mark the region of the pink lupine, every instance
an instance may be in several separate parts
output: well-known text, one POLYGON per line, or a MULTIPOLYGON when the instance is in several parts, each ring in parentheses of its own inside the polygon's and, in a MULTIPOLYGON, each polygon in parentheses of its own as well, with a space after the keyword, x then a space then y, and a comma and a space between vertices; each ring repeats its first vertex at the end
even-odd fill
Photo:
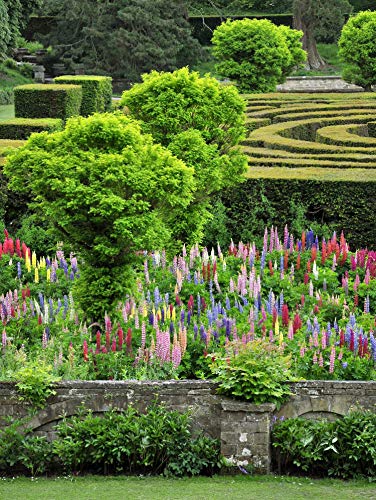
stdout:
POLYGON ((334 344, 331 349, 330 356, 330 360, 329 373, 333 373, 334 371, 334 367, 336 351, 334 344))
POLYGON ((323 357, 321 351, 319 357, 319 361, 318 363, 320 367, 323 367, 324 362, 323 361, 323 357))

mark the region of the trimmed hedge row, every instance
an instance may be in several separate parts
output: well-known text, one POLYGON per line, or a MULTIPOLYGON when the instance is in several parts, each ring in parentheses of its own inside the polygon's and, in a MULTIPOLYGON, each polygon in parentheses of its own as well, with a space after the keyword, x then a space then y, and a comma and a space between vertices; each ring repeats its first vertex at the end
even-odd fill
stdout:
POLYGON ((318 130, 316 134, 316 140, 321 143, 329 144, 362 147, 370 146, 376 146, 376 137, 368 137, 368 128, 366 124, 360 124, 358 125, 352 124, 350 125, 335 125, 324 127, 318 130))
POLYGON ((288 158, 318 160, 326 160, 342 162, 350 161, 354 162, 375 163, 375 156, 359 153, 346 153, 332 154, 328 153, 320 154, 298 153, 277 149, 273 149, 253 147, 243 147, 244 152, 249 156, 253 158, 288 158))
POLYGON ((292 121, 285 123, 276 123, 265 127, 259 128, 251 132, 249 136, 243 143, 244 145, 261 146, 273 149, 282 149, 287 151, 305 153, 353 153, 376 154, 376 148, 368 147, 359 148, 353 147, 330 145, 312 142, 310 142, 319 128, 323 126, 341 124, 364 123, 369 121, 369 115, 375 114, 373 110, 369 110, 369 114, 353 115, 348 111, 346 116, 321 118, 320 121, 316 118, 292 121))
POLYGON ((326 160, 322 159, 317 160, 315 159, 293 158, 274 157, 262 158, 258 158, 248 157, 248 164, 252 167, 253 165, 267 167, 284 167, 293 168, 302 167, 306 165, 323 168, 330 167, 328 168, 348 169, 360 168, 367 169, 376 169, 376 159, 372 162, 361 162, 339 161, 326 160))
POLYGON ((0 156, 4 156, 7 151, 12 148, 22 147, 20 146, 24 145, 25 141, 21 140, 20 140, 0 139, 0 156))
POLYGON ((82 88, 82 100, 80 112, 81 116, 88 116, 96 112, 105 112, 111 110, 112 102, 112 78, 105 76, 77 75, 65 75, 55 78, 54 81, 58 84, 71 84, 80 85, 82 88))
POLYGON ((279 169, 270 172, 270 179, 265 177, 263 171, 269 172, 274 169, 261 169, 239 186, 222 192, 220 198, 226 210, 226 228, 233 239, 247 241, 255 234, 262 233, 262 227, 273 225, 283 228, 287 224, 292 228, 296 223, 296 206, 303 207, 306 220, 319 222, 321 224, 328 224, 340 233, 343 229, 351 247, 361 247, 376 248, 376 227, 374 220, 376 209, 376 179, 375 170, 370 177, 368 172, 334 169, 335 172, 324 169, 279 169), (348 179, 341 177, 349 174, 348 179), (258 178, 262 174, 264 178, 258 178))
POLYGON ((37 119, 25 118, 15 118, 13 119, 0 122, 0 139, 22 140, 26 140, 31 134, 44 131, 51 132, 57 131, 62 129, 62 120, 54 118, 41 118, 37 119))
POLYGON ((14 90, 15 100, 15 116, 23 118, 58 118, 65 121, 71 116, 79 115, 82 98, 82 89, 79 85, 35 84, 16 86, 14 90))

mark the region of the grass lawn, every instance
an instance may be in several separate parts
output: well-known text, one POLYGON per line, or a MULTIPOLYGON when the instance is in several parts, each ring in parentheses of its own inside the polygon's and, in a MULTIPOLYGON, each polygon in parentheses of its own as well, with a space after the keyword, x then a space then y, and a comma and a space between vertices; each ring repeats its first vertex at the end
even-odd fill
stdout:
POLYGON ((159 477, 120 477, 87 476, 78 478, 72 477, 49 479, 40 478, 36 479, 25 478, 9 479, 0 479, 0 499, 13 500, 23 499, 63 500, 88 499, 92 500, 135 499, 167 500, 178 499, 222 499, 227 498, 232 500, 259 499, 267 500, 272 499, 294 500, 327 498, 328 500, 366 498, 370 500, 376 500, 376 484, 363 481, 314 480, 303 478, 264 476, 220 476, 212 478, 198 477, 200 478, 166 479, 159 477))
POLYGON ((12 104, 8 105, 0 105, 0 121, 6 120, 9 119, 14 118, 14 105, 12 104))

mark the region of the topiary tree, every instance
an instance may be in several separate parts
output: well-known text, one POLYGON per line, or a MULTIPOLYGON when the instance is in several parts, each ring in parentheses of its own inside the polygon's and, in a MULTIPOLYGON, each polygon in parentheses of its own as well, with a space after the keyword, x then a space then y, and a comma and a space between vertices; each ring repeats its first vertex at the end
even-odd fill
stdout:
POLYGON ((295 61, 299 63, 302 61, 302 55, 298 54, 296 40, 302 36, 302 32, 297 31, 290 34, 287 41, 286 35, 287 31, 279 28, 268 20, 245 19, 233 21, 228 20, 220 25, 214 32, 212 40, 214 56, 221 62, 215 68, 220 74, 236 81, 240 90, 246 92, 263 92, 274 91, 277 84, 282 82, 295 65, 295 61), (294 50, 292 55, 289 46, 294 50))
POLYGON ((155 71, 149 74, 143 75, 143 83, 134 85, 130 90, 124 92, 120 103, 133 118, 141 121, 143 130, 152 134, 155 140, 168 148, 188 165, 194 168, 196 189, 194 198, 183 214, 180 215, 179 220, 172 219, 171 224, 175 242, 179 246, 181 242, 194 243, 202 239, 204 226, 211 215, 210 196, 224 187, 233 185, 241 180, 247 165, 246 156, 236 147, 245 134, 245 103, 234 86, 223 87, 214 79, 208 76, 201 78, 198 73, 183 68, 172 73, 159 73, 155 71))
POLYGON ((342 30, 341 36, 339 40, 339 54, 346 64, 343 74, 343 78, 348 82, 359 85, 367 91, 372 91, 371 86, 376 84, 376 12, 369 11, 360 12, 353 17, 351 17, 342 30))
POLYGON ((58 236, 68 242, 84 260, 76 294, 80 304, 90 319, 97 320, 103 317, 104 312, 112 310, 128 288, 134 265, 140 259, 139 252, 167 245, 171 232, 165 221, 177 216, 191 201, 194 187, 193 171, 163 147, 153 143, 152 138, 141 133, 139 125, 123 115, 95 114, 87 118, 70 118, 64 131, 51 134, 45 133, 32 135, 25 146, 18 149, 8 158, 5 169, 11 188, 20 191, 30 191, 37 205, 52 222, 58 236))

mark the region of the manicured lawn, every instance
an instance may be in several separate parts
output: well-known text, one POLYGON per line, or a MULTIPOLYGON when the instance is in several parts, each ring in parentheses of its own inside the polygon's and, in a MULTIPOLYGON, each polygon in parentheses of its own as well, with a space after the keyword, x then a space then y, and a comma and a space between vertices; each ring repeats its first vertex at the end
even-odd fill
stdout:
POLYGON ((14 118, 14 105, 12 104, 8 105, 0 105, 0 121, 5 120, 12 118, 14 118))
POLYGON ((376 499, 376 485, 365 481, 351 481, 345 482, 333 480, 314 480, 303 478, 265 476, 225 476, 210 478, 204 478, 166 479, 158 477, 98 477, 88 476, 76 478, 32 479, 28 478, 6 479, 0 479, 0 498, 9 500, 18 499, 37 499, 54 500, 67 499, 71 500, 98 499, 149 499, 153 500, 178 499, 242 499, 277 499, 290 500, 325 498, 332 500, 339 499, 343 500, 358 498, 376 499))

